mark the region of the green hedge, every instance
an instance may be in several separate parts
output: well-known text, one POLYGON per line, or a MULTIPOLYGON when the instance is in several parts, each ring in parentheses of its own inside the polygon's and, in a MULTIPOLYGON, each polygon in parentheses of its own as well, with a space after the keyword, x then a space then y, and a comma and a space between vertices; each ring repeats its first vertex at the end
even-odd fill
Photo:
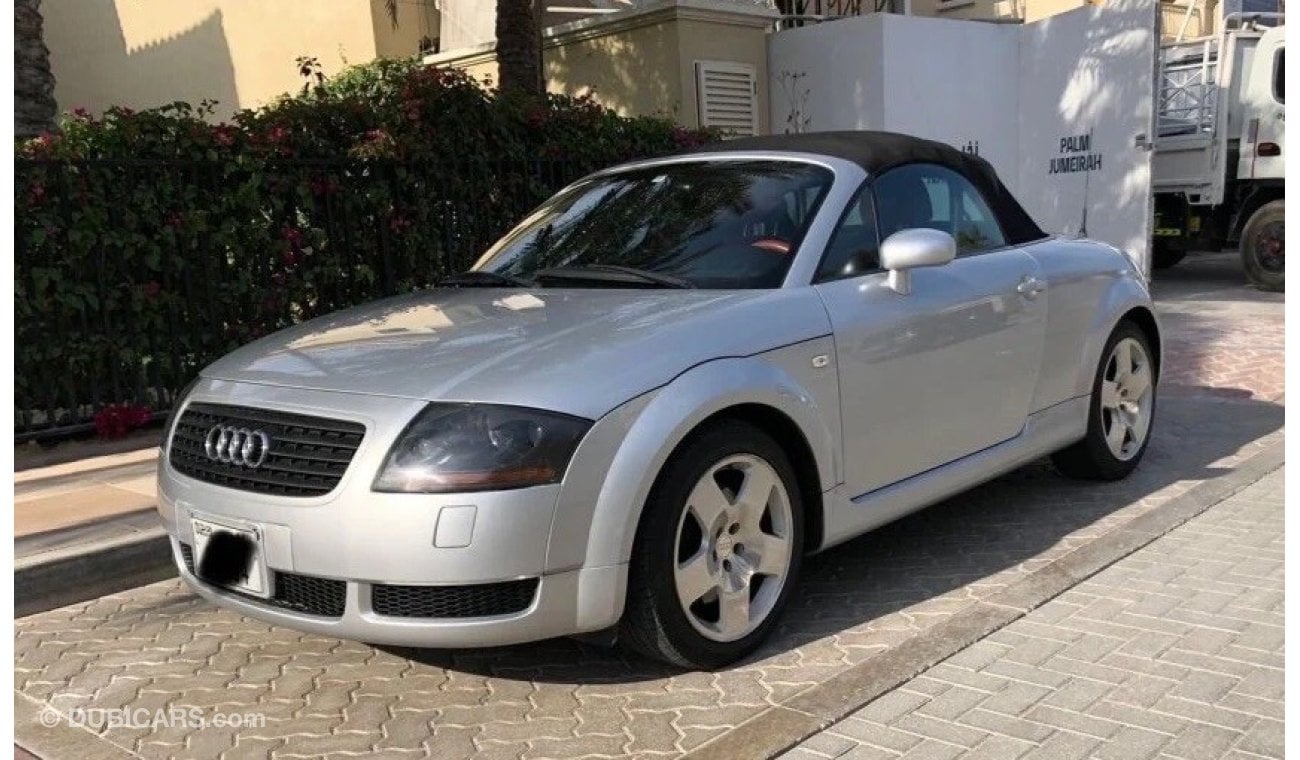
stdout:
POLYGON ((429 285, 448 272, 469 267, 482 248, 553 191, 593 169, 632 158, 666 154, 716 138, 710 133, 683 129, 662 118, 622 118, 587 99, 552 96, 537 99, 500 97, 461 73, 390 60, 353 68, 330 80, 318 76, 311 61, 301 62, 309 86, 262 109, 238 112, 229 123, 211 123, 212 104, 176 104, 139 112, 117 107, 96 118, 74 110, 60 130, 16 146, 16 435, 83 428, 109 404, 160 411, 199 368, 237 345, 285 325, 382 296, 429 285))

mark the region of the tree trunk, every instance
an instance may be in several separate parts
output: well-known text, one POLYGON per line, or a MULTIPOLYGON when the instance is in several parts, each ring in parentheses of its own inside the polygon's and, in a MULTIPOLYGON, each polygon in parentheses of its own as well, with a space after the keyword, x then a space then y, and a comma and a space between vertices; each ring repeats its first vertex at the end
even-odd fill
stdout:
POLYGON ((54 128, 57 108, 54 98, 54 81, 49 62, 49 52, 43 41, 43 20, 39 10, 39 0, 15 0, 15 136, 20 138, 33 136, 54 128))
POLYGON ((497 0, 495 26, 501 91, 539 94, 543 92, 540 25, 535 0, 497 0))

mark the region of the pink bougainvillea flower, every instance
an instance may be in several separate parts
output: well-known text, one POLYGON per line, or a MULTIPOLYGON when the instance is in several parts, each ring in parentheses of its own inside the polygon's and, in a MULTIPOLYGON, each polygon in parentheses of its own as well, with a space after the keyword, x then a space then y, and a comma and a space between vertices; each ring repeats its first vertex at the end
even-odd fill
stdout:
POLYGON ((393 213, 389 219, 389 226, 393 233, 400 234, 405 230, 413 226, 413 222, 408 218, 398 213, 393 213))
POLYGON ((290 246, 295 251, 300 250, 302 246, 303 236, 302 231, 296 227, 286 225, 281 228, 281 236, 290 246))
POLYGON ((93 422, 97 436, 108 439, 121 438, 133 430, 146 426, 152 421, 152 411, 147 407, 142 405, 125 403, 108 405, 98 410, 94 416, 93 422))

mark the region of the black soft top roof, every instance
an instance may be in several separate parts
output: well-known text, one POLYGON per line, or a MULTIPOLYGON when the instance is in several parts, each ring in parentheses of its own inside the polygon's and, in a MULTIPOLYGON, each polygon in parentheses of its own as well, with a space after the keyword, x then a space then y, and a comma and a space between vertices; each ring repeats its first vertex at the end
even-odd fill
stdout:
POLYGON ((944 143, 898 133, 865 131, 835 131, 765 136, 734 139, 702 146, 693 152, 768 151, 800 152, 840 158, 858 164, 873 177, 900 165, 919 163, 936 164, 957 171, 977 186, 999 218, 1008 244, 1018 244, 1045 237, 1044 233, 1029 216, 1001 182, 991 165, 980 157, 960 151, 944 143))

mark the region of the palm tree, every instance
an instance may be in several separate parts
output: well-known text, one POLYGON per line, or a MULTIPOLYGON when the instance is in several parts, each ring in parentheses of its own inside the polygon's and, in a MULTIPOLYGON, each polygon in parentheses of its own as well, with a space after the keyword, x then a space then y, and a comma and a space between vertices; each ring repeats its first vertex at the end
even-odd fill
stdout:
POLYGON ((15 0, 15 137, 30 137, 54 128, 57 107, 54 97, 54 78, 50 67, 49 52, 43 41, 43 20, 39 8, 39 0, 15 0))
POLYGON ((542 0, 497 0, 495 27, 501 92, 537 94, 544 92, 541 49, 540 6, 542 0))
MULTIPOLYGON (((545 0, 497 0, 495 20, 500 87, 503 92, 515 92, 539 94, 544 93, 541 47, 541 20, 545 0)), ((398 13, 397 0, 385 0, 385 9, 393 28, 398 26, 398 13)))

